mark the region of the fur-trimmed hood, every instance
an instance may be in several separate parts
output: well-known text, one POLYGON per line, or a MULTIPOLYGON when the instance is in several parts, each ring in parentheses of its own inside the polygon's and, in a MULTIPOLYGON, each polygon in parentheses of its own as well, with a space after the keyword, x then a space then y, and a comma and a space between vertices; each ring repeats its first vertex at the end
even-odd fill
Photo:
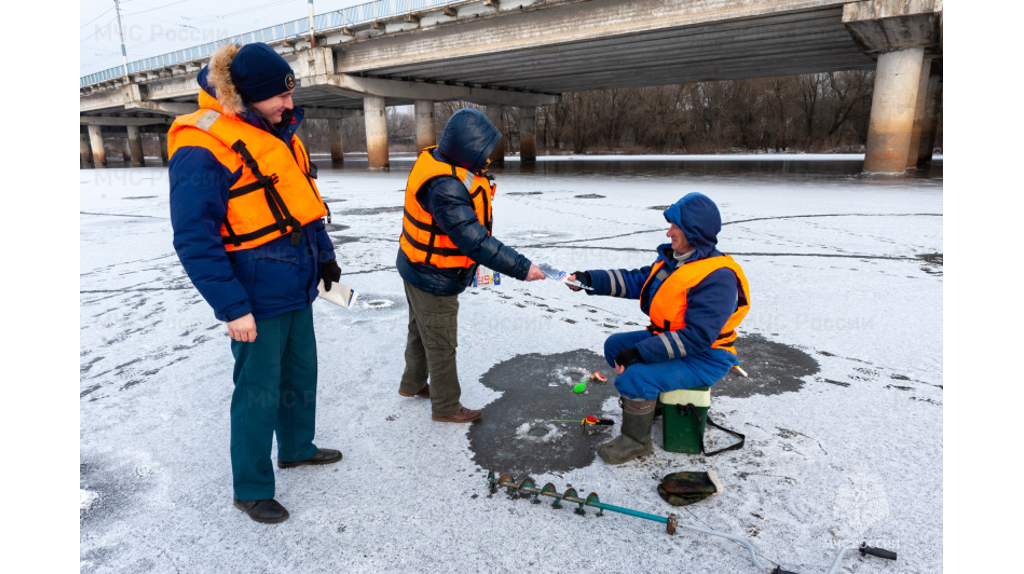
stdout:
POLYGON ((231 74, 231 64, 241 47, 234 44, 226 44, 215 51, 208 64, 200 72, 197 79, 200 88, 219 103, 224 113, 231 116, 240 116, 246 112, 247 108, 233 81, 231 74))

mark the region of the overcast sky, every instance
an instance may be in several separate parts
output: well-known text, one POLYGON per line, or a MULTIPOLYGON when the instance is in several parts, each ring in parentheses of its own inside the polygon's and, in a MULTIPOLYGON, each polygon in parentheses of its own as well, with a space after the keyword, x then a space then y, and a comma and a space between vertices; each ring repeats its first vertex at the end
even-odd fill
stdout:
MULTIPOLYGON (((121 0, 121 16, 128 61, 155 56, 219 39, 308 16, 308 0, 121 0)), ((85 75, 120 65, 122 61, 114 0, 80 0, 80 73, 85 75)), ((365 3, 369 0, 314 0, 315 14, 327 13, 344 7, 365 3)))

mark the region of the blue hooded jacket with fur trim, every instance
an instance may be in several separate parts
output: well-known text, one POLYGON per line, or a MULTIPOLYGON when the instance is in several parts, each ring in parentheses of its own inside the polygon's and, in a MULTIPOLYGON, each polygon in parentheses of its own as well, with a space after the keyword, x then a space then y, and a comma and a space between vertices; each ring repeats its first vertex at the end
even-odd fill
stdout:
MULTIPOLYGON (((174 248, 189 278, 220 320, 230 321, 252 313, 256 320, 268 319, 286 312, 308 308, 317 297, 321 262, 335 259, 334 247, 320 219, 303 226, 299 245, 293 246, 287 235, 255 248, 226 253, 219 230, 226 216, 229 191, 241 175, 241 168, 232 173, 206 148, 191 146, 178 148, 169 162, 170 208, 174 248)), ((216 85, 210 66, 230 66, 230 58, 215 58, 197 77, 200 87, 236 116, 289 142, 302 117, 302 110, 297 107, 291 124, 278 129, 247 108, 231 85, 216 85)), ((219 77, 228 77, 223 68, 219 77)))

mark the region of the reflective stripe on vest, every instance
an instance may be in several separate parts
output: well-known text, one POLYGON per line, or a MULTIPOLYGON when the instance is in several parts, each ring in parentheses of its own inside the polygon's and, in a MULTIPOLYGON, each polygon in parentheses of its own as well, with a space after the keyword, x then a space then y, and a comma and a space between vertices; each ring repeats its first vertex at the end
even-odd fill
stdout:
MULTIPOLYGON (((647 329, 656 334, 685 328, 685 315, 689 290, 697 285, 711 273, 719 269, 727 268, 733 271, 737 279, 737 307, 723 327, 711 348, 724 349, 736 355, 733 345, 737 335, 735 330, 749 311, 749 285, 741 268, 729 255, 708 258, 678 266, 661 284, 652 298, 649 313, 651 322, 647 329)), ((664 273, 664 261, 658 261, 652 268, 648 278, 643 287, 642 292, 646 292, 651 287, 652 281, 659 273, 664 273)))
MULTIPOLYGON (((302 226, 327 215, 328 211, 311 177, 312 166, 304 147, 298 138, 293 137, 291 148, 279 138, 236 117, 224 115, 213 109, 201 109, 196 112, 178 117, 170 128, 168 136, 168 152, 171 157, 179 148, 193 146, 209 150, 221 164, 233 173, 241 169, 241 175, 229 191, 227 214, 220 231, 225 248, 228 252, 256 247, 290 233, 293 244, 298 245, 302 226)), ((193 174, 198 178, 213 177, 213 174, 193 174)))
POLYGON ((402 232, 400 238, 401 249, 412 262, 429 264, 441 268, 468 268, 475 263, 464 255, 436 224, 432 215, 422 207, 416 197, 419 190, 431 179, 441 176, 451 176, 461 181, 467 190, 479 223, 485 227, 489 236, 492 229, 492 214, 491 203, 495 189, 487 177, 471 173, 462 168, 438 161, 430 153, 437 146, 431 146, 421 152, 410 174, 406 189, 402 232))

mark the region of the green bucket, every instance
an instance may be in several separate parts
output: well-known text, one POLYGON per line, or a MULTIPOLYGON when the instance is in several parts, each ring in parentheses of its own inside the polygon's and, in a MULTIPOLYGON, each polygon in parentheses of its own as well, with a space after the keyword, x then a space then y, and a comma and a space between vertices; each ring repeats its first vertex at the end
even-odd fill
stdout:
POLYGON ((711 403, 710 387, 703 386, 693 388, 661 393, 659 398, 663 406, 663 437, 664 449, 669 452, 693 454, 701 454, 708 411, 711 403))

